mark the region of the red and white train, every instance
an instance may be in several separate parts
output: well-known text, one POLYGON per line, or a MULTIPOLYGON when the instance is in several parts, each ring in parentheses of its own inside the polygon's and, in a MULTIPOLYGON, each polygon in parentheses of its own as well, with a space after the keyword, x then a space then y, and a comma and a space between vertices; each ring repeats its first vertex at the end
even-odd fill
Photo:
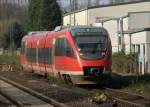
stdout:
POLYGON ((110 75, 111 73, 111 58, 112 50, 110 38, 108 33, 104 28, 87 26, 69 26, 65 27, 63 26, 59 26, 61 27, 57 27, 54 31, 50 32, 33 32, 23 37, 21 45, 21 49, 20 60, 22 66, 25 70, 34 72, 35 73, 44 75, 51 76, 58 78, 62 78, 66 81, 68 82, 72 82, 76 84, 89 83, 93 83, 93 81, 96 77, 99 80, 104 79, 110 75))

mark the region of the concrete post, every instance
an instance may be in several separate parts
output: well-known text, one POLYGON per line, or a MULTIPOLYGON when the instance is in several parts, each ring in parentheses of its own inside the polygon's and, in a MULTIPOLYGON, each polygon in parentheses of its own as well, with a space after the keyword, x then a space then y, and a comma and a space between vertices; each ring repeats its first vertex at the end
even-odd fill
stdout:
POLYGON ((125 50, 124 38, 123 29, 123 20, 124 19, 120 18, 120 30, 121 42, 121 51, 124 52, 125 50))
POLYGON ((129 39, 130 43, 130 55, 132 51, 132 47, 131 46, 132 46, 132 42, 131 38, 132 34, 129 34, 129 39))
POLYGON ((119 20, 117 20, 117 32, 118 44, 118 53, 119 51, 119 20))

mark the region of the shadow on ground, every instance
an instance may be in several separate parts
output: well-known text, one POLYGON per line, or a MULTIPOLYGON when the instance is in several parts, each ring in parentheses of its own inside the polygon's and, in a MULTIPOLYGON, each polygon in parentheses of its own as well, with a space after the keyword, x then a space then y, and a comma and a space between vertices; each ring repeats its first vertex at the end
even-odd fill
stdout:
POLYGON ((110 84, 109 85, 99 84, 100 85, 96 84, 81 85, 78 85, 79 87, 87 89, 101 89, 101 90, 105 89, 105 87, 113 88, 116 89, 120 89, 128 87, 132 85, 139 84, 150 84, 150 75, 146 74, 148 75, 121 75, 114 73, 112 75, 112 79, 110 84))
POLYGON ((112 82, 110 86, 107 87, 109 87, 119 89, 127 87, 130 85, 137 84, 150 84, 150 75, 146 74, 148 75, 126 75, 122 76, 124 75, 119 75, 114 73, 113 75, 112 73, 112 82))

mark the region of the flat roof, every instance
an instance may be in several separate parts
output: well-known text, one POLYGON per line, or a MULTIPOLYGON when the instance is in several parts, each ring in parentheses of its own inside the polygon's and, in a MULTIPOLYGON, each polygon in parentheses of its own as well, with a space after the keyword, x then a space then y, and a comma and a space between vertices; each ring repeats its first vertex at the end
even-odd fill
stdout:
POLYGON ((92 6, 84 8, 77 10, 76 10, 73 12, 69 12, 62 15, 65 16, 75 13, 74 12, 76 13, 79 12, 84 11, 88 9, 102 8, 104 7, 117 6, 122 5, 133 4, 145 2, 150 2, 150 0, 144 0, 140 1, 133 1, 121 3, 112 4, 104 5, 92 6))
POLYGON ((145 31, 150 31, 150 27, 146 28, 141 28, 126 30, 128 31, 119 32, 119 34, 132 34, 145 31))

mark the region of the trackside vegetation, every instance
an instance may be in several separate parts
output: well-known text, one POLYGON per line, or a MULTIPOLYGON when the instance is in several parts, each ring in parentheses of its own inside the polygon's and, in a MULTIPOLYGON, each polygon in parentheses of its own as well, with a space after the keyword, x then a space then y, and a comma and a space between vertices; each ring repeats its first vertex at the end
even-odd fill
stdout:
POLYGON ((124 53, 122 52, 118 52, 120 53, 114 53, 112 56, 112 70, 116 72, 125 73, 136 73, 134 74, 138 73, 138 54, 132 53, 127 55, 124 53))
POLYGON ((19 62, 19 56, 17 55, 9 56, 11 55, 0 55, 0 64, 7 64, 20 65, 19 62))
POLYGON ((144 94, 150 96, 150 76, 149 74, 141 75, 138 70, 139 69, 138 60, 138 54, 132 53, 128 55, 124 54, 126 53, 119 52, 121 53, 114 53, 112 56, 112 70, 115 76, 114 79, 115 77, 114 83, 113 81, 112 87, 121 89, 130 91, 136 93, 140 94, 144 94))
MULTIPOLYGON (((113 58, 113 70, 120 70, 120 72, 118 76, 117 72, 114 77, 113 75, 113 80, 112 87, 115 88, 126 90, 136 93, 144 94, 150 96, 150 75, 141 75, 137 74, 129 75, 120 75, 121 74, 121 70, 123 69, 126 71, 122 71, 127 73, 125 74, 128 74, 127 71, 124 66, 127 66, 126 63, 130 60, 129 62, 135 64, 134 61, 138 61, 134 59, 138 57, 135 55, 126 55, 122 53, 118 53, 114 54, 112 60, 113 58), (119 69, 117 66, 124 67, 119 69), (120 63, 118 62, 117 61, 117 60, 121 62, 120 63), (130 56, 131 58, 131 59, 129 58, 130 56), (123 62, 126 61, 127 61, 127 62, 123 62)), ((0 64, 8 64, 15 65, 19 66, 19 56, 14 54, 13 56, 5 55, 0 55, 0 64)), ((75 86, 71 87, 70 86, 65 84, 64 81, 59 79, 59 80, 55 78, 48 78, 48 80, 50 84, 59 85, 63 87, 65 87, 72 90, 81 91, 84 93, 88 93, 88 90, 76 87, 75 86)))

